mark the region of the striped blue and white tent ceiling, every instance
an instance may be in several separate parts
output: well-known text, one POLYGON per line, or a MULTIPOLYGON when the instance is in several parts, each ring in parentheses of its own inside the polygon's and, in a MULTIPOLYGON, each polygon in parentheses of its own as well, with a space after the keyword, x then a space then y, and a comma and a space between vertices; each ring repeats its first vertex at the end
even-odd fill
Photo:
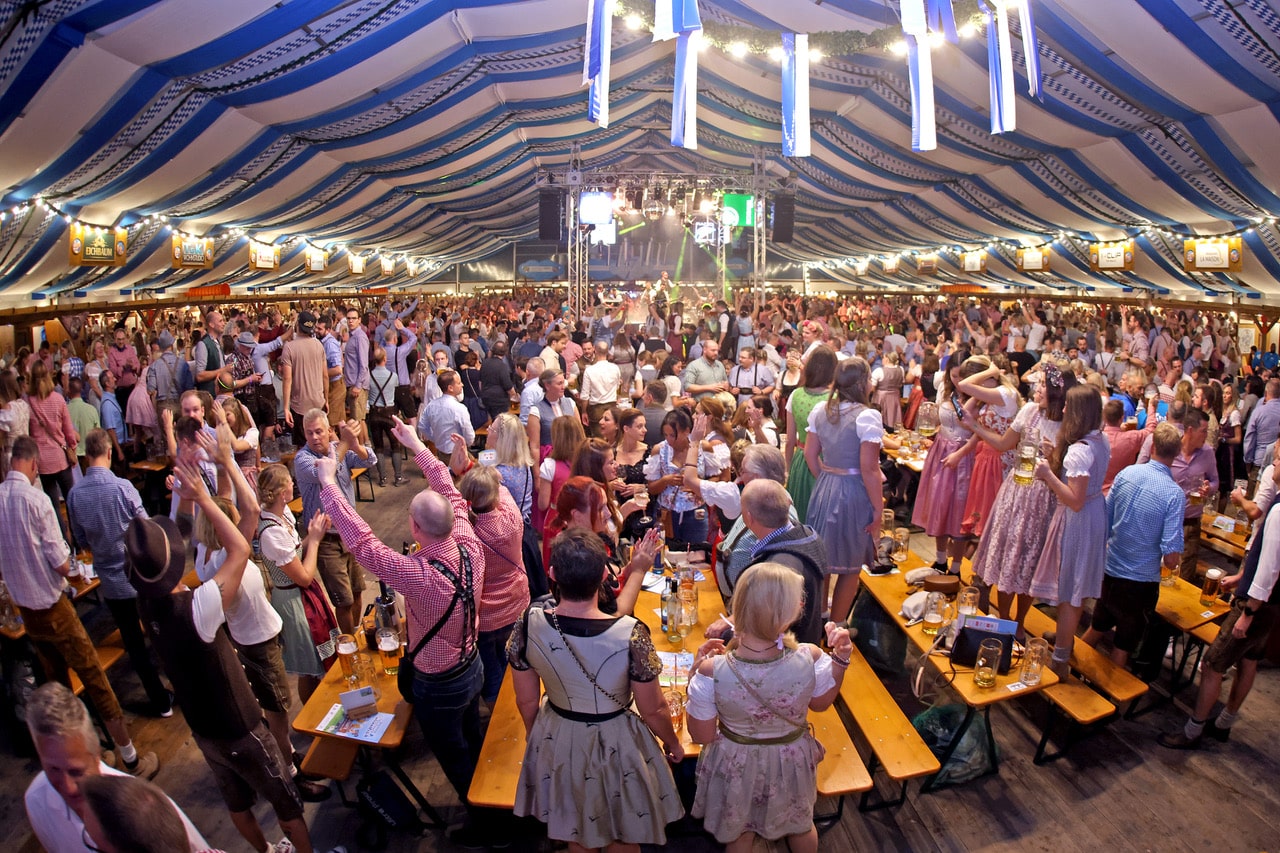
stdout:
MULTIPOLYGON (((771 249, 771 260, 823 261, 948 245, 975 248, 995 241, 984 275, 961 275, 956 256, 942 256, 939 278, 1036 289, 1090 288, 1280 303, 1280 231, 1267 217, 1280 216, 1280 14, 1264 0, 1033 0, 1044 84, 1043 101, 1028 98, 1026 77, 1018 76, 1017 131, 990 135, 986 39, 982 35, 934 50, 939 144, 935 151, 913 154, 907 61, 883 48, 821 58, 811 69, 812 157, 782 156, 779 64, 761 52, 738 58, 713 46, 699 58, 697 151, 671 148, 669 138, 674 46, 614 19, 610 126, 590 124, 582 75, 587 0, 216 0, 2 0, 0 36, 0 308, 158 290, 177 296, 190 286, 229 282, 237 291, 384 284, 412 286, 426 277, 347 276, 343 250, 334 249, 326 276, 304 276, 302 242, 284 244, 278 272, 250 272, 245 235, 281 243, 302 234, 317 245, 397 252, 443 265, 479 259, 536 236, 538 170, 565 168, 577 143, 584 165, 690 173, 749 169, 759 147, 773 176, 796 173, 796 240, 771 249), (1043 243, 1065 230, 1095 241, 1137 236, 1140 257, 1132 274, 1090 274, 1084 242, 1057 243, 1051 275, 1018 274, 1009 245, 1043 243), (1253 225, 1239 275, 1187 275, 1180 265, 1181 238, 1157 230, 1213 234, 1253 225), (120 268, 69 268, 67 219, 130 227, 129 261, 120 268), (184 231, 216 238, 213 271, 172 271, 166 227, 155 214, 184 231), (60 212, 34 205, 18 216, 11 212, 40 196, 60 212)), ((870 32, 897 25, 897 3, 878 0, 699 0, 704 24, 777 32, 870 32)), ((873 286, 926 285, 909 274, 889 278, 876 265, 856 280, 846 264, 815 272, 822 278, 873 286)), ((651 0, 619 0, 620 9, 653 17, 651 0)), ((1013 56, 1020 76, 1024 66, 1016 19, 1013 56)))

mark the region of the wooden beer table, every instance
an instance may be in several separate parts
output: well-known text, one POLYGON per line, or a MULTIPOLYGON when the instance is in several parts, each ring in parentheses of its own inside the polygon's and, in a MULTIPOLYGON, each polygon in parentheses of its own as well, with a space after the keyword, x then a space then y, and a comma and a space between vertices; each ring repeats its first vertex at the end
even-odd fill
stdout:
POLYGON ((335 661, 315 691, 294 719, 292 726, 295 731, 319 738, 324 738, 359 747, 362 765, 367 772, 372 767, 372 750, 379 750, 391 771, 429 817, 429 824, 437 828, 445 828, 445 822, 403 769, 397 756, 412 714, 412 706, 403 699, 398 689, 396 676, 385 676, 378 651, 361 649, 373 659, 377 680, 376 685, 381 692, 377 705, 377 711, 392 714, 393 719, 376 744, 334 734, 320 728, 321 723, 334 704, 339 704, 339 694, 351 688, 347 685, 339 662, 335 661))
MULTIPOLYGON (((96 575, 92 579, 76 578, 67 580, 67 591, 73 603, 79 603, 84 597, 97 591, 101 585, 101 581, 96 575)), ((27 635, 25 625, 20 622, 17 626, 11 629, 5 628, 0 628, 0 636, 10 640, 23 640, 27 635)))
MULTIPOLYGON (((939 760, 944 769, 977 714, 981 712, 986 723, 988 758, 992 769, 987 773, 998 773, 998 760, 989 709, 995 704, 1031 694, 1057 683, 1059 678, 1046 665, 1038 685, 1028 686, 1019 681, 1018 668, 1012 665, 1008 674, 997 675, 996 684, 989 688, 980 688, 973 681, 973 667, 953 665, 944 652, 929 653, 937 637, 924 634, 922 623, 908 627, 900 612, 903 602, 915 589, 907 585, 902 572, 875 576, 863 571, 860 586, 877 601, 907 636, 909 640, 939 673, 956 673, 948 684, 967 707, 966 714, 959 728, 953 736, 947 751, 939 760)), ((921 790, 926 793, 936 790, 937 773, 926 780, 921 790)), ((923 564, 913 552, 902 569, 918 567, 923 564)))

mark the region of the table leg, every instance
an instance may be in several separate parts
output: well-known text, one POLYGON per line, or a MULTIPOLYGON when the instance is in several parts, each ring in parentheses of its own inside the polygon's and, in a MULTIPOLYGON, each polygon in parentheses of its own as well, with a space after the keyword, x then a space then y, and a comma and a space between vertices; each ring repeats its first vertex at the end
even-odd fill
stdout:
POLYGON ((447 825, 443 818, 426 799, 422 793, 405 772, 396 757, 391 754, 386 754, 386 760, 388 765, 401 784, 416 801, 428 816, 428 825, 437 829, 444 829, 447 825))

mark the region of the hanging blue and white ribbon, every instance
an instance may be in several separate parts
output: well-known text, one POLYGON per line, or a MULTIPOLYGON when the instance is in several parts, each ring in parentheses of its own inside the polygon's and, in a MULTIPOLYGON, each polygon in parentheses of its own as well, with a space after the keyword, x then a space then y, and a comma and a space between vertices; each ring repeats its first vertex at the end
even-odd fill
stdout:
POLYGON ((1011 40, 1006 9, 1002 2, 996 2, 993 8, 983 3, 983 13, 987 23, 990 98, 991 102, 991 133, 999 133, 1016 129, 1014 79, 1011 40))
POLYGON ((611 53, 612 3, 608 0, 588 0, 588 12, 584 56, 583 83, 589 86, 589 118, 601 127, 609 127, 609 86, 611 53))
POLYGON ((927 11, 925 0, 902 0, 900 10, 905 42, 907 46, 907 59, 911 89, 912 125, 912 151, 928 151, 936 149, 936 118, 930 44, 928 40, 929 18, 936 13, 940 18, 943 12, 939 7, 944 4, 950 13, 950 0, 931 0, 927 11))
POLYGON ((675 62, 671 142, 673 146, 696 149, 697 64, 698 44, 701 38, 702 26, 696 0, 657 0, 655 7, 654 41, 677 39, 675 62))
POLYGON ((782 43, 784 54, 782 64, 782 131, 784 156, 804 157, 811 155, 811 138, 809 84, 809 51, 807 34, 782 33, 782 43))
POLYGON ((1020 22, 1025 66, 1029 84, 1029 95, 1041 100, 1043 96, 1040 61, 1038 53, 1038 41, 1031 4, 1031 0, 1015 0, 1020 22))
POLYGON ((913 35, 905 35, 912 99, 912 150, 918 152, 935 150, 937 146, 935 102, 931 62, 931 50, 929 44, 913 35))
MULTIPOLYGON (((952 44, 958 44, 959 38, 951 0, 928 0, 927 7, 927 19, 929 29, 935 33, 943 33, 946 41, 952 44)), ((1023 0, 1024 3, 1030 0, 1023 0)))

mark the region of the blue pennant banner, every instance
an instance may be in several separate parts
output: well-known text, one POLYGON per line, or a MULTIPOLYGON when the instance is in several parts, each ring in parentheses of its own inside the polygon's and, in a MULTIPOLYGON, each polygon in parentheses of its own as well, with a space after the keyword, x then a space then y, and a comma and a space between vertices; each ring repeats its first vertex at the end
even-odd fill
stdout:
POLYGON ((784 156, 805 157, 811 154, 810 104, 809 95, 809 47, 807 34, 782 33, 782 44, 784 53, 782 65, 782 128, 784 156))
POLYGON ((588 0, 588 13, 584 55, 584 84, 589 85, 589 119, 601 127, 609 127, 609 91, 611 47, 612 13, 610 0, 588 0))

